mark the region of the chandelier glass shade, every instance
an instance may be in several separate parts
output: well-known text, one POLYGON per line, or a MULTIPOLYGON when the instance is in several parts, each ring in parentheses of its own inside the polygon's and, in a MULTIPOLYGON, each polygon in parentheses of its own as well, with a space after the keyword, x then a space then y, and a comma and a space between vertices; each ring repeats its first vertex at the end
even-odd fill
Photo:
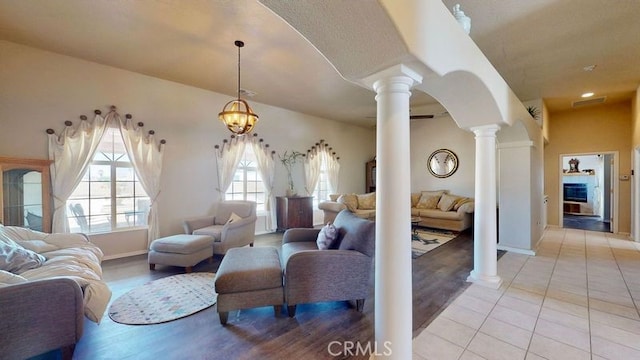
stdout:
POLYGON ((219 113, 219 118, 227 127, 230 131, 238 135, 242 135, 251 132, 259 118, 253 111, 247 102, 239 97, 229 102, 224 106, 223 111, 219 113))
POLYGON ((243 42, 236 39, 235 44, 238 48, 238 87, 237 98, 227 103, 219 114, 219 118, 227 127, 232 133, 239 135, 250 133, 259 119, 259 115, 255 114, 247 102, 240 97, 240 48, 244 46, 243 42))

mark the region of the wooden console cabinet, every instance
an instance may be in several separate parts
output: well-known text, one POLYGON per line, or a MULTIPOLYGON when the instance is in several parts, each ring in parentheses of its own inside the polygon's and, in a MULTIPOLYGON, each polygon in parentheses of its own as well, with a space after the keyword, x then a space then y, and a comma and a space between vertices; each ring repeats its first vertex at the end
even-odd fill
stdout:
POLYGON ((563 212, 568 214, 581 215, 593 215, 593 210, 589 204, 580 202, 568 201, 563 201, 563 212))
POLYGON ((276 197, 277 227, 277 231, 284 231, 290 228, 313 228, 313 197, 276 197))
POLYGON ((0 186, 0 224, 23 227, 44 232, 51 232, 52 220, 50 173, 50 160, 12 158, 6 157, 0 157, 0 178, 3 182, 0 186))
POLYGON ((375 159, 366 163, 366 181, 365 188, 367 193, 376 191, 376 161, 375 159))

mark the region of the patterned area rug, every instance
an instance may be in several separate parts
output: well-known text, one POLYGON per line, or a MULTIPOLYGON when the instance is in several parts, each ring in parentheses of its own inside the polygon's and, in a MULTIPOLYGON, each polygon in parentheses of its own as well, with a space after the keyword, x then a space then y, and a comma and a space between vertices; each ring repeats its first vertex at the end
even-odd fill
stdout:
POLYGON ((412 233, 412 258, 415 259, 451 240, 455 238, 458 234, 452 231, 432 229, 418 229, 417 231, 412 233))
POLYGON ((124 294, 111 304, 108 314, 112 320, 119 323, 137 325, 162 323, 185 317, 207 308, 215 304, 217 299, 217 295, 214 289, 214 283, 215 273, 190 273, 171 276, 149 282, 124 294))

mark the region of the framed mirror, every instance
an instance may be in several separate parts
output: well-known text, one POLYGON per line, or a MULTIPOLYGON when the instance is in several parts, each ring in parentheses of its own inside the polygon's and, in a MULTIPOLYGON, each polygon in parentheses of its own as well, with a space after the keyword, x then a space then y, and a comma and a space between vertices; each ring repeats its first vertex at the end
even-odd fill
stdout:
POLYGON ((51 232, 50 186, 49 167, 51 162, 47 160, 24 159, 0 157, 0 175, 2 175, 2 186, 0 186, 0 199, 2 203, 0 210, 0 222, 6 225, 25 227, 38 231, 51 232))
POLYGON ((427 168, 430 173, 434 176, 440 178, 445 178, 451 176, 457 170, 458 166, 458 158, 455 153, 449 150, 445 149, 438 149, 432 153, 429 157, 427 161, 427 168))

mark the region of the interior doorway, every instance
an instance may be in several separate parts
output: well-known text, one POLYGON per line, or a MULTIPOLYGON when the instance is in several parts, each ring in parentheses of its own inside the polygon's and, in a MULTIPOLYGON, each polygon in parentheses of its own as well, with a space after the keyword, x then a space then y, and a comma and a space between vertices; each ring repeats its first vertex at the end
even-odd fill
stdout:
POLYGON ((615 188, 617 169, 617 152, 603 152, 601 153, 561 154, 560 159, 561 168, 559 181, 560 215, 560 223, 565 228, 569 228, 605 232, 617 232, 617 192, 615 188))

